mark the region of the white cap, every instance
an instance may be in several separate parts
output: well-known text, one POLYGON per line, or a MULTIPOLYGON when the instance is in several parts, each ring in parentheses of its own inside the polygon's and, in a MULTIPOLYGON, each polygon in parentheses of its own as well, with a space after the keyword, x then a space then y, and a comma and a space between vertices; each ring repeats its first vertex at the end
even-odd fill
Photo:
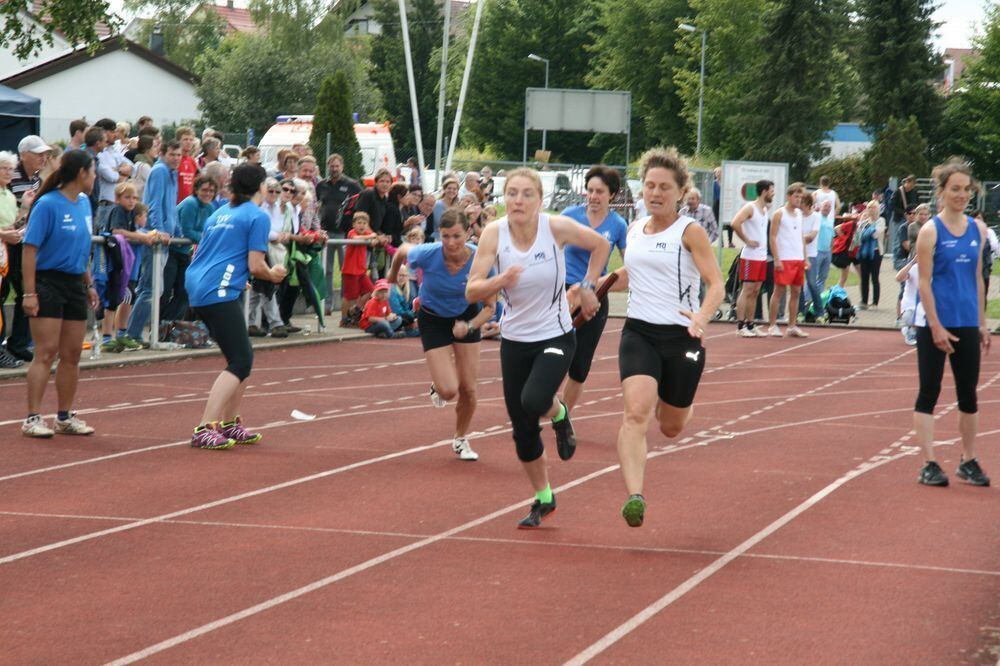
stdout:
POLYGON ((18 143, 18 153, 24 153, 29 152, 38 153, 49 152, 51 149, 38 135, 27 135, 18 143))

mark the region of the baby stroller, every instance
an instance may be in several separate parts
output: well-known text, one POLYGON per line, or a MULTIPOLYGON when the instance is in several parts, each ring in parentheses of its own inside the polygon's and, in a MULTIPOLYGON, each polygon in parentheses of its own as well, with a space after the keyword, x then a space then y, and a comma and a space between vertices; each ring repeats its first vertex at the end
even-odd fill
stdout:
MULTIPOLYGON (((725 318, 729 321, 735 321, 737 317, 736 305, 741 286, 741 281, 739 275, 739 258, 737 257, 730 265, 724 287, 724 302, 729 304, 729 308, 725 318)), ((721 309, 717 314, 716 319, 722 319, 721 309)))
POLYGON ((824 310, 827 323, 850 324, 856 315, 856 309, 852 304, 845 290, 837 284, 828 290, 828 296, 824 310))

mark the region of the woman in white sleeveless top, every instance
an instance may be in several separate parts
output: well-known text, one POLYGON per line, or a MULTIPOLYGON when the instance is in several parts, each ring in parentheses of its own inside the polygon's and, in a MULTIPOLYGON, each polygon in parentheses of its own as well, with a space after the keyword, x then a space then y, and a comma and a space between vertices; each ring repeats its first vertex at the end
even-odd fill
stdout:
POLYGON ((542 187, 537 172, 523 167, 512 171, 506 179, 504 193, 507 215, 489 224, 483 231, 465 291, 468 302, 485 301, 503 291, 505 306, 501 322, 501 366, 505 402, 510 418, 517 452, 536 494, 529 514, 517 524, 519 528, 537 528, 545 517, 555 511, 556 503, 549 484, 539 421, 542 415, 552 419, 560 459, 569 460, 575 449, 575 437, 566 407, 556 395, 574 357, 575 337, 566 296, 564 244, 574 245, 591 252, 585 278, 579 283, 581 311, 590 319, 600 307, 593 288, 608 258, 611 246, 601 235, 567 217, 542 213, 542 187), (495 264, 498 275, 487 277, 495 264))
POLYGON ((705 230, 691 218, 678 215, 677 206, 690 182, 685 164, 674 149, 654 148, 643 154, 640 171, 644 196, 650 216, 635 221, 629 231, 627 252, 614 290, 629 290, 627 317, 620 342, 619 361, 624 399, 624 416, 618 439, 618 451, 628 496, 621 513, 630 527, 642 526, 646 506, 643 494, 644 469, 647 455, 646 431, 654 412, 661 432, 670 439, 678 436, 692 415, 692 404, 706 360, 702 340, 704 331, 723 298, 723 280, 705 230), (704 300, 699 307, 698 297, 702 279, 707 287, 704 300))

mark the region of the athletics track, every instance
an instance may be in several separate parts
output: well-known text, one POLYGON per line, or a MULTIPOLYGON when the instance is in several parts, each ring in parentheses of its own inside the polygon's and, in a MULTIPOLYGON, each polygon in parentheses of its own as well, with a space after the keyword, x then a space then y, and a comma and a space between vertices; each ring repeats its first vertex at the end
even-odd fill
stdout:
MULTIPOLYGON (((361 340, 258 353, 243 412, 250 427, 265 427, 262 445, 219 452, 191 450, 186 442, 222 360, 217 357, 138 367, 83 371, 77 408, 99 432, 94 437, 28 441, 18 433, 24 402, 24 379, 0 384, 0 664, 168 663, 173 664, 577 663, 666 664, 996 664, 1000 651, 1000 507, 997 488, 972 488, 953 477, 960 451, 951 379, 946 377, 938 424, 939 458, 953 481, 950 489, 921 488, 911 426, 917 359, 897 333, 815 328, 807 341, 737 339, 729 326, 710 326, 706 367, 690 428, 672 443, 651 430, 645 527, 630 530, 618 514, 625 496, 614 443, 621 410, 616 355, 621 320, 610 321, 575 421, 580 446, 572 462, 549 458, 559 509, 538 531, 516 531, 531 494, 515 456, 502 403, 497 342, 484 342, 474 445, 480 462, 460 462, 449 449, 453 411, 432 409, 419 342, 361 340), (292 409, 318 415, 312 422, 291 420, 292 409)), ((982 364, 980 455, 985 470, 1000 483, 1000 354, 982 364)), ((54 387, 49 385, 45 411, 54 409, 54 387)))

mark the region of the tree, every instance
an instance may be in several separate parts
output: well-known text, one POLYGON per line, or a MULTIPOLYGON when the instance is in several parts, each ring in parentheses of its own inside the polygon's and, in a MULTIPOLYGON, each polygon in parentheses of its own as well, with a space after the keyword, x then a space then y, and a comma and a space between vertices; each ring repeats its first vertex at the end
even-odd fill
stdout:
POLYGON ((973 45, 979 52, 978 58, 969 63, 947 102, 942 134, 943 143, 940 157, 955 154, 963 155, 972 162, 977 177, 984 179, 1000 179, 1000 5, 994 4, 987 7, 983 32, 973 40, 973 45))
MULTIPOLYGON (((550 88, 583 88, 591 65, 586 50, 593 44, 599 0, 491 0, 484 10, 477 49, 476 64, 471 74, 470 86, 462 123, 464 142, 480 148, 491 147, 506 158, 521 159, 524 116, 525 87, 542 87, 544 80, 544 64, 527 59, 531 52, 550 60, 550 88)), ((547 148, 552 151, 554 160, 592 161, 594 151, 587 146, 593 135, 589 133, 549 132, 547 148)), ((532 132, 529 138, 529 151, 540 147, 541 132, 532 132)))
POLYGON ((53 34, 59 32, 72 46, 87 45, 92 52, 100 46, 100 38, 97 27, 104 23, 112 33, 117 33, 122 27, 122 21, 112 13, 108 0, 49 0, 38 4, 34 17, 36 21, 24 21, 23 15, 32 13, 33 3, 28 0, 6 0, 0 4, 3 29, 0 33, 0 46, 13 48, 15 56, 20 60, 28 59, 46 45, 54 45, 53 34))
POLYGON ((152 34, 157 31, 162 35, 164 56, 173 62, 197 74, 201 74, 197 67, 197 58, 208 51, 216 48, 225 36, 225 23, 217 12, 199 8, 202 4, 197 0, 127 0, 125 5, 131 12, 153 16, 143 23, 137 36, 137 42, 149 47, 152 34))
MULTIPOLYGON (((675 49, 678 21, 690 14, 688 0, 651 0, 630 3, 624 12, 621 0, 604 0, 600 4, 596 39, 590 47, 592 70, 586 77, 586 82, 594 88, 608 90, 627 90, 632 92, 632 146, 634 154, 657 144, 677 145, 683 148, 694 147, 686 120, 681 114, 682 105, 674 78, 674 70, 683 63, 675 49)), ((620 163, 625 155, 621 137, 609 137, 602 143, 621 155, 615 161, 620 163)))
POLYGON ((789 162, 793 179, 804 177, 811 163, 823 154, 822 142, 826 133, 835 125, 838 115, 834 93, 835 73, 829 65, 833 56, 832 44, 826 37, 836 28, 838 12, 842 10, 842 4, 835 0, 780 0, 773 3, 763 16, 767 31, 763 41, 764 58, 756 76, 756 85, 746 87, 743 107, 733 121, 745 134, 744 158, 765 161, 789 162))
MULTIPOLYGON (((371 46, 372 82, 381 93, 386 120, 392 123, 395 144, 408 148, 415 148, 416 143, 397 0, 375 0, 373 4, 374 18, 382 27, 382 32, 373 38, 371 46)), ((407 15, 415 84, 424 147, 432 146, 436 131, 436 124, 440 69, 440 55, 438 51, 443 35, 443 16, 440 2, 436 0, 410 0, 407 15)))
POLYGON ((890 177, 912 174, 920 176, 929 174, 930 169, 926 158, 927 143, 921 134, 915 117, 911 116, 905 121, 894 118, 889 118, 884 128, 878 135, 867 155, 871 181, 875 187, 884 187, 890 177))
POLYGON ((327 77, 321 85, 313 113, 314 117, 309 143, 314 155, 329 158, 326 154, 326 137, 329 132, 331 152, 338 152, 344 157, 344 172, 350 174, 363 174, 359 145, 354 130, 349 84, 346 74, 339 70, 335 75, 327 77))
POLYGON ((941 59, 934 51, 932 43, 933 34, 938 25, 932 18, 938 4, 932 0, 855 0, 854 6, 857 18, 857 67, 864 96, 863 117, 865 126, 876 134, 893 118, 915 117, 921 133, 926 137, 935 137, 942 117, 943 100, 935 85, 943 70, 941 59))
POLYGON ((869 170, 869 165, 865 154, 857 154, 837 159, 831 158, 815 166, 810 172, 806 180, 811 183, 818 183, 822 175, 830 178, 834 188, 843 202, 853 202, 866 201, 870 196, 873 190, 873 185, 869 170))

